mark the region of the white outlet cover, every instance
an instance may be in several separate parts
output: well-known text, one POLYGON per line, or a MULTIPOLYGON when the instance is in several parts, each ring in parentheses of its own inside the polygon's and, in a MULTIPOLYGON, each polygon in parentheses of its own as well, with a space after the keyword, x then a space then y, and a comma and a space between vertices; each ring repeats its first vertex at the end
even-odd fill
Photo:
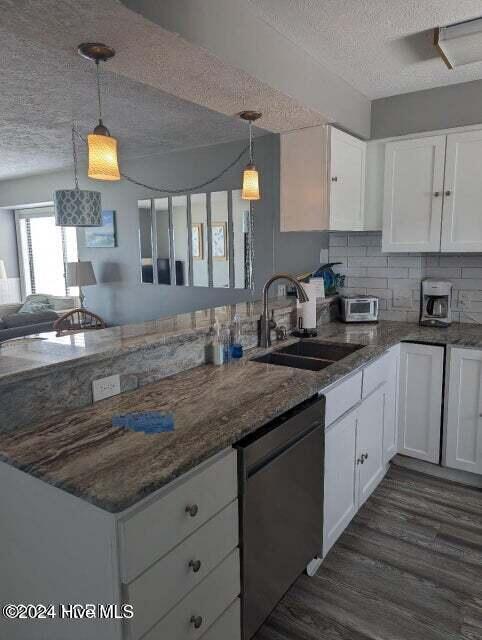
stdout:
POLYGON ((119 373, 114 375, 92 381, 93 397, 94 402, 120 394, 120 377, 119 373))

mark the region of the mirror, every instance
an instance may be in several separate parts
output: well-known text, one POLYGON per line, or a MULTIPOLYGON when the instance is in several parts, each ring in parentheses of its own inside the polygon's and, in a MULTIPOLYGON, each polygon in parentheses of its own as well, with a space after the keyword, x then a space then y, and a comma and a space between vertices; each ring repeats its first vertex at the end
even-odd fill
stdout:
POLYGON ((140 254, 142 283, 182 286, 249 289, 253 287, 253 228, 249 203, 241 199, 241 190, 189 194, 138 201, 140 236, 140 254))
POLYGON ((153 262, 153 249, 152 226, 152 204, 151 200, 142 200, 138 201, 139 220, 140 261, 141 271, 141 282, 146 283, 154 283, 153 262))

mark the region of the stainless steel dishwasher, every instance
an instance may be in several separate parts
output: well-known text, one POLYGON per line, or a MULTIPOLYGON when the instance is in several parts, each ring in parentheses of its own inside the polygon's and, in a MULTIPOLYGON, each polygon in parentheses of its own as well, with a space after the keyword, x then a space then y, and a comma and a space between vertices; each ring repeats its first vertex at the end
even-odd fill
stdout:
POLYGON ((291 585, 314 557, 321 555, 323 528, 324 402, 324 397, 316 397, 298 406, 237 444, 239 465, 242 578, 242 608, 243 640, 250 640, 291 585))

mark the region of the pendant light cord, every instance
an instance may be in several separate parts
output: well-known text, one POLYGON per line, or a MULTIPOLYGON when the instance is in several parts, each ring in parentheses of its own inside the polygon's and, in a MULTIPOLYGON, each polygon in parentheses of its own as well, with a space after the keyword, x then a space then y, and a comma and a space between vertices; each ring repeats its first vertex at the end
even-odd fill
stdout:
POLYGON ((77 192, 79 190, 78 175, 78 161, 76 144, 75 137, 76 133, 75 126, 76 125, 72 124, 72 146, 73 152, 74 170, 74 174, 75 188, 77 192))
POLYGON ((249 163, 252 164, 253 164, 252 142, 252 122, 250 119, 249 124, 249 163))
POLYGON ((99 122, 102 123, 102 113, 101 96, 100 75, 100 66, 99 59, 95 61, 96 66, 96 70, 97 90, 98 106, 99 118, 99 122))
MULTIPOLYGON (((170 195, 176 195, 199 190, 215 182, 222 177, 239 162, 244 155, 251 149, 252 145, 250 133, 250 144, 244 147, 238 155, 229 164, 213 177, 201 183, 177 189, 149 185, 133 178, 126 174, 121 172, 122 178, 135 185, 152 191, 170 195)), ((85 138, 73 127, 72 130, 72 138, 76 135, 86 144, 85 138)), ((75 173, 77 176, 77 169, 76 171, 77 162, 75 150, 75 144, 74 147, 74 163, 75 173)))

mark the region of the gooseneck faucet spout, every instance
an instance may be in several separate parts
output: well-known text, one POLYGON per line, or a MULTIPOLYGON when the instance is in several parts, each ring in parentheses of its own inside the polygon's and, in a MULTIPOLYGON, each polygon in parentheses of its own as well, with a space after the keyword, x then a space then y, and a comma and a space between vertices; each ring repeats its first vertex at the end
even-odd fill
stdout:
POLYGON ((269 320, 268 299, 269 289, 272 283, 278 280, 287 280, 295 286, 298 300, 302 303, 307 302, 309 299, 302 285, 294 277, 289 274, 283 273, 277 273, 267 280, 263 288, 263 312, 260 318, 259 325, 259 346, 265 348, 271 346, 271 330, 277 326, 274 320, 269 320))

